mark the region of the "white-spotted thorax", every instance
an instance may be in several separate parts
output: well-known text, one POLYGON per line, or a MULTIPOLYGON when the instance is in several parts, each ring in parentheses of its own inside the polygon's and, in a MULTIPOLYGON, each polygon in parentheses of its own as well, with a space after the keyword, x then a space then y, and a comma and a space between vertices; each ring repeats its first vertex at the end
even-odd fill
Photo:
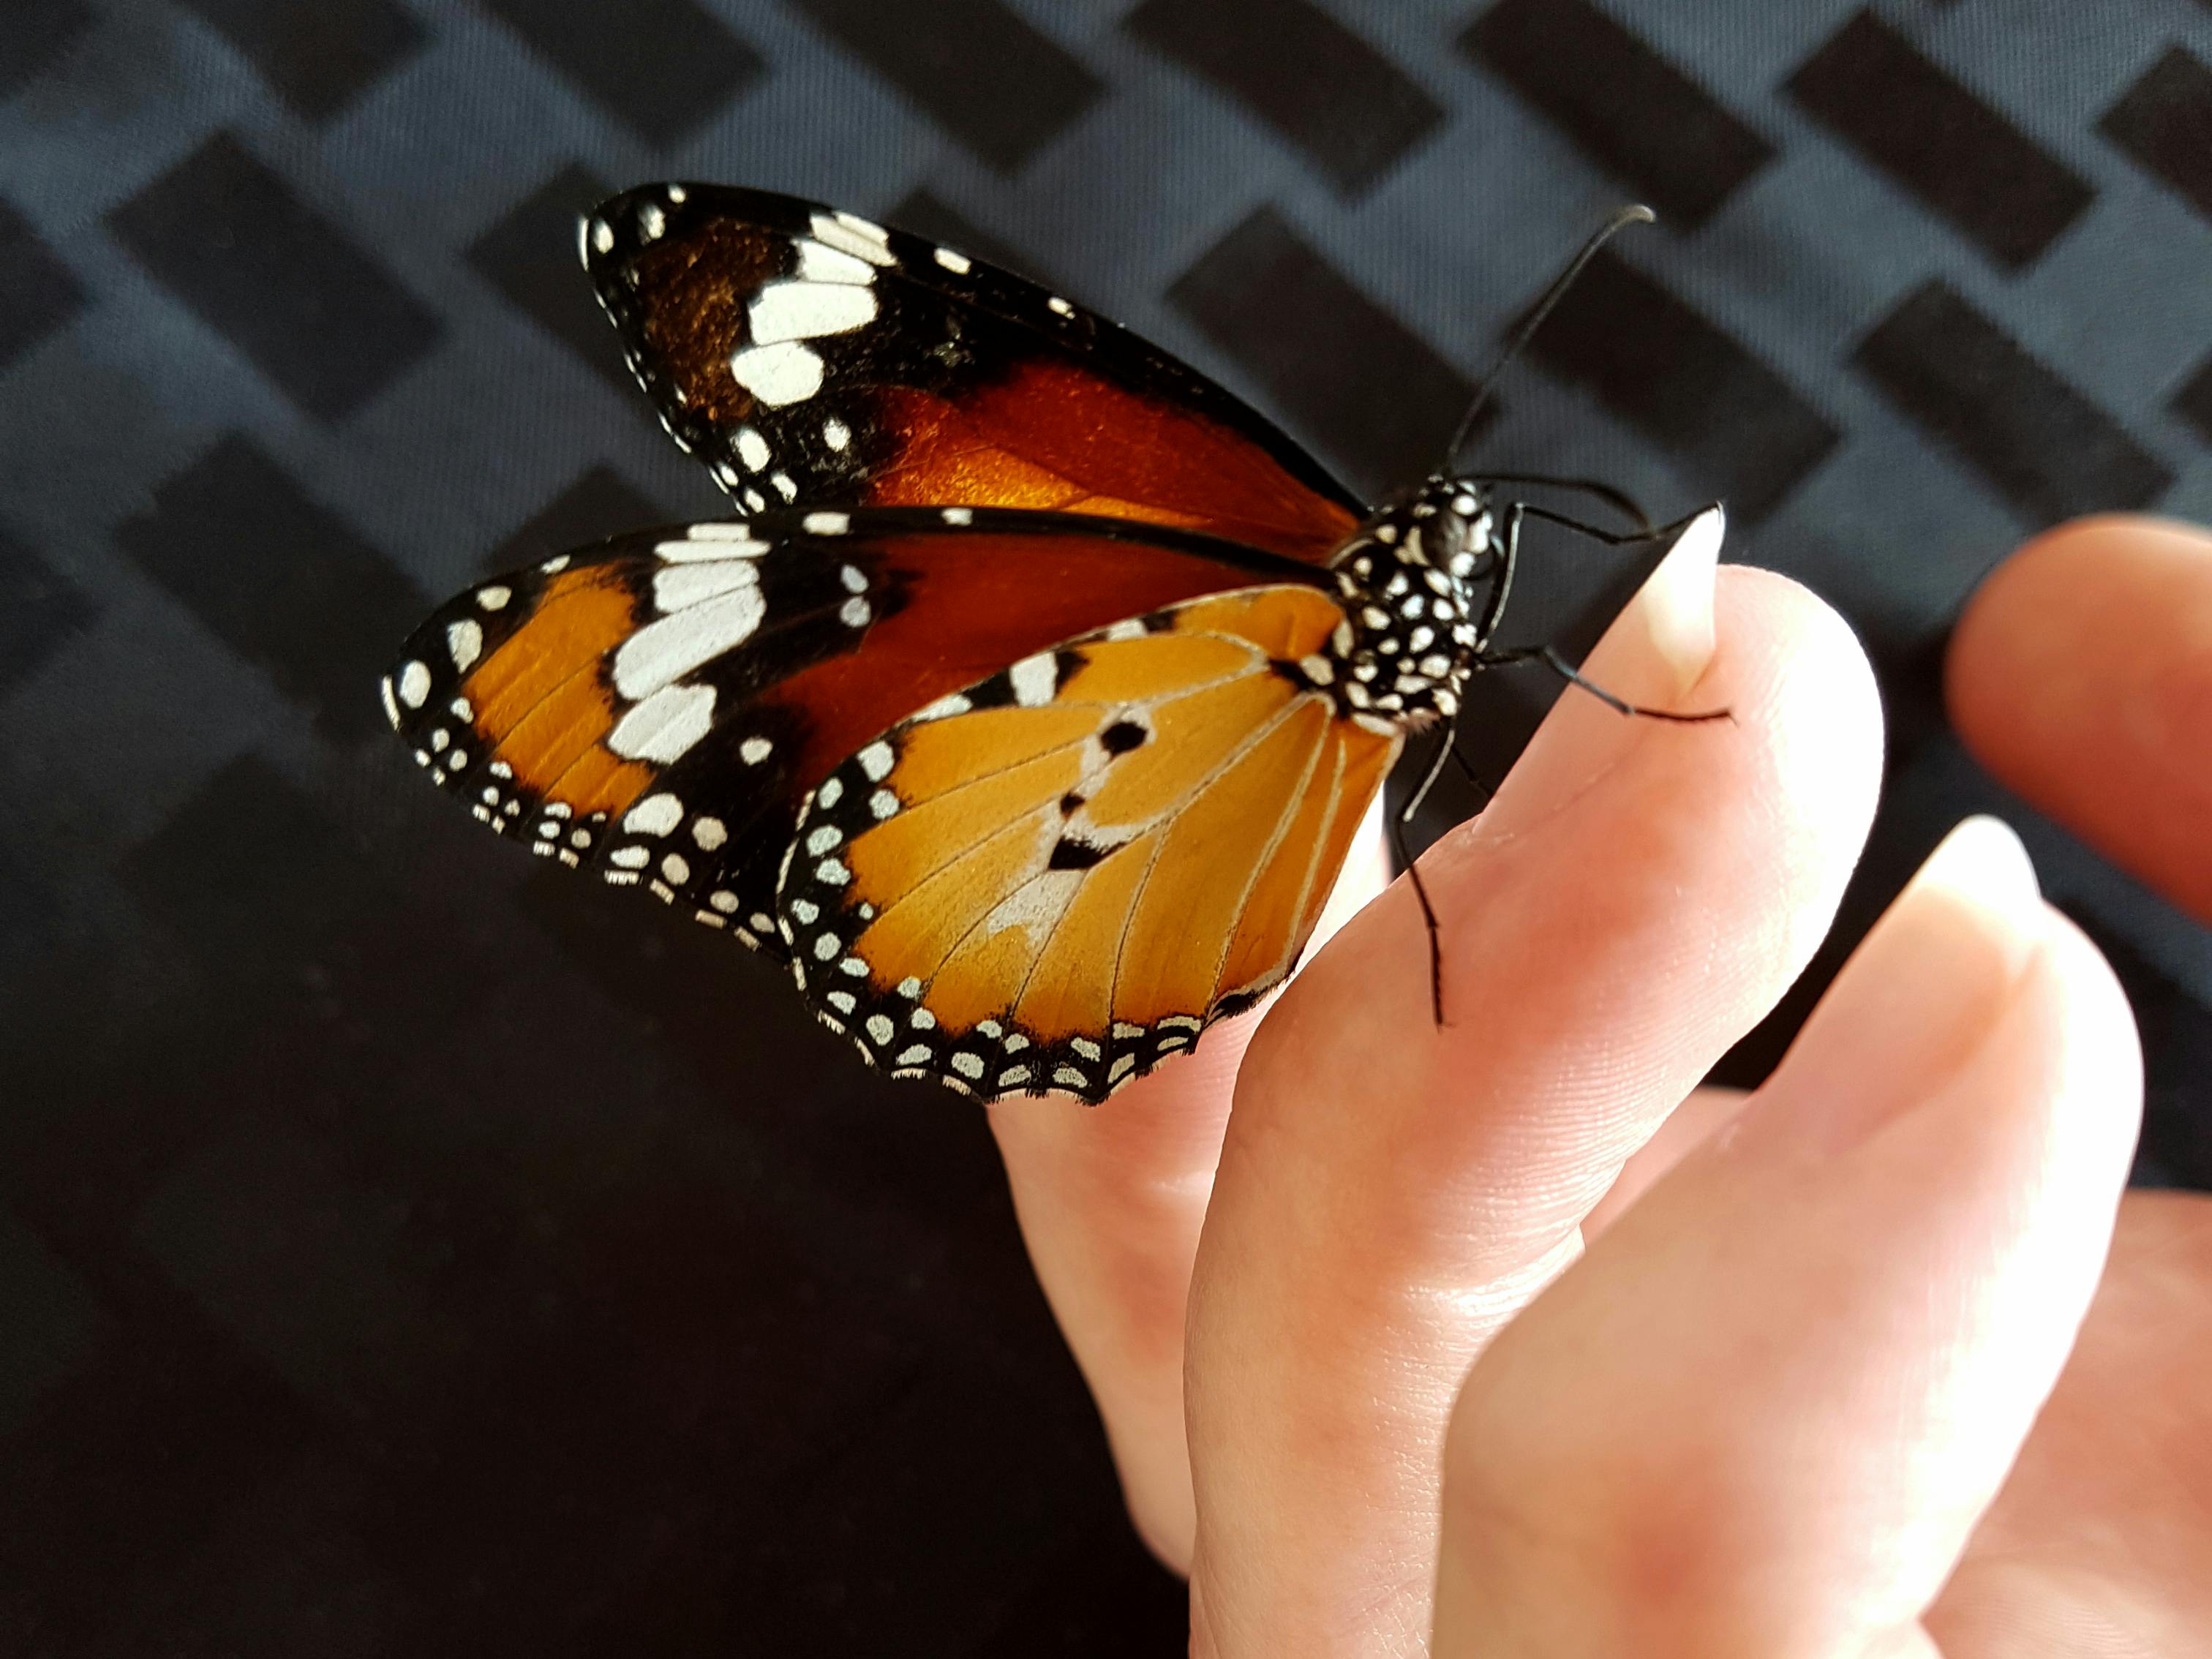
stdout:
MULTIPOLYGON (((1366 724, 1417 727, 1457 714, 1465 679, 1472 672, 1502 610, 1507 572, 1496 538, 1491 499, 1475 479, 1436 475, 1376 510, 1328 561, 1347 621, 1337 629, 1328 651, 1328 688, 1348 715, 1366 724)), ((1311 658, 1302 666, 1318 682, 1321 663, 1311 658)))

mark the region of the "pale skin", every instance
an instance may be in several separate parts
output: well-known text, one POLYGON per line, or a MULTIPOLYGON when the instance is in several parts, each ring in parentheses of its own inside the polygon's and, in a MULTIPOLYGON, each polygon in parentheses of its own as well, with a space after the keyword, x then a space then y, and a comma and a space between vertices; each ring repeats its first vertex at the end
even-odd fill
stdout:
MULTIPOLYGON (((2212 1200, 2123 1191, 2142 1104, 2138 1038, 2110 969, 2041 896, 2016 839, 1986 818, 1955 831, 1854 957, 1772 1079, 1748 1098, 1696 1087, 1711 1065, 1777 1001, 1825 933, 1872 817, 1882 735, 1873 680, 1856 641, 1812 594, 1771 573, 1670 559, 1585 666, 1621 696, 1677 710, 1727 706, 1734 725, 1626 720, 1583 695, 1565 696, 1484 815, 1443 840, 1421 863, 1443 924, 1446 1029, 1432 1027, 1418 908, 1402 878, 1352 916, 1273 1004, 1101 1108, 1015 1100, 991 1111, 1033 1261, 1099 1407, 1138 1531, 1191 1584, 1194 1655, 2070 1656, 2212 1656, 2212 1200)), ((2212 894, 2212 536, 2157 520, 2100 519, 2031 542, 1968 605, 1950 659, 1948 696, 1960 735, 2001 778, 2203 916, 2212 894)), ((1339 889, 1346 908, 1382 884, 1371 846, 1339 889)))

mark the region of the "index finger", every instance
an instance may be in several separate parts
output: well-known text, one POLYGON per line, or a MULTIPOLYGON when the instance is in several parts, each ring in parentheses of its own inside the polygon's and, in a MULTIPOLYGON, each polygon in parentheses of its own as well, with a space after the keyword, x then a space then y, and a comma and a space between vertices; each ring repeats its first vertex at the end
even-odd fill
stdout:
POLYGON ((2172 520, 2114 515, 2073 521, 2033 539, 1997 569, 1972 598, 1955 632, 1947 663, 1947 698, 1953 723, 1971 751, 2001 781, 2205 922, 2212 922, 2212 533, 2172 520))

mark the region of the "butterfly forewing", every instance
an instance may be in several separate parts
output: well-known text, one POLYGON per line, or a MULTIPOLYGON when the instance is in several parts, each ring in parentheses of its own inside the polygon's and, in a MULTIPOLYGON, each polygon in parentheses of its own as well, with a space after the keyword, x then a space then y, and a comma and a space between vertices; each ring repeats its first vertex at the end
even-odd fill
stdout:
POLYGON ((772 513, 743 523, 710 523, 640 532, 481 584, 441 607, 414 635, 383 685, 387 714, 437 781, 468 799, 479 820, 545 856, 644 890, 779 957, 775 888, 802 804, 837 764, 901 719, 1107 621, 1250 585, 1266 568, 1303 569, 1199 537, 1132 524, 1033 513, 889 511, 772 513))
POLYGON ((1330 596, 1308 586, 1261 586, 1177 604, 1018 661, 891 726, 829 773, 797 820, 777 913, 803 990, 824 1019, 852 1037, 872 1063, 982 1097, 1055 1091, 1096 1102, 1192 1044, 1207 1023, 1243 1008, 1289 973, 1314 927, 1358 825, 1403 742, 1395 726, 1350 718, 1297 665, 1322 652, 1345 617, 1330 596))
POLYGON ((1322 560, 1358 522, 1360 504, 1282 432, 1243 402, 1133 334, 1024 280, 949 249, 819 205, 768 192, 682 183, 641 187, 604 203, 582 225, 583 260, 666 428, 750 512, 782 506, 1015 507, 1129 518, 1206 532, 1310 562, 1322 560))

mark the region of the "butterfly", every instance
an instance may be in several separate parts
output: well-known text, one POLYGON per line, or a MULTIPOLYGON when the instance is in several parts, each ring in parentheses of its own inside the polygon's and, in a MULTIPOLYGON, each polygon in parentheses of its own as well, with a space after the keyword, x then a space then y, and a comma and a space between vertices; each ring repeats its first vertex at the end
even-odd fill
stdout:
POLYGON ((435 781, 533 854, 650 894, 787 965, 811 1011, 877 1066, 986 1100, 1052 1092, 1098 1103, 1279 983, 1297 963, 1362 820, 1414 730, 1456 720, 1470 673, 1537 653, 1494 649, 1524 513, 1573 522, 1494 495, 1498 480, 1440 471, 1371 511, 1265 416, 1155 346, 1027 280, 850 213, 756 190, 670 182, 621 193, 580 218, 580 258, 663 425, 736 501, 741 517, 629 533, 473 586, 429 617, 380 683, 385 713, 435 781))

